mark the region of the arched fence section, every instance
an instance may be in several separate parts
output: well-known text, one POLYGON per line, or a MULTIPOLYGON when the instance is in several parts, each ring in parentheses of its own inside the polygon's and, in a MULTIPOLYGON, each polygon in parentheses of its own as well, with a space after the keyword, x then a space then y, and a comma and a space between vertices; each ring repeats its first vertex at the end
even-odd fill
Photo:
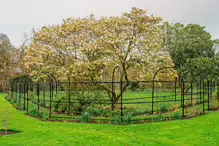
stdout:
POLYGON ((29 115, 46 120, 58 120, 71 121, 92 122, 105 123, 110 122, 120 124, 136 123, 171 120, 175 120, 183 118, 189 118, 203 114, 211 110, 215 110, 219 108, 219 79, 217 75, 207 75, 197 72, 193 72, 189 70, 184 70, 176 74, 172 67, 164 67, 155 72, 151 81, 130 81, 126 79, 122 69, 117 65, 112 72, 112 80, 107 82, 99 82, 95 81, 83 82, 72 82, 70 76, 67 77, 68 82, 59 82, 55 77, 55 76, 45 72, 34 76, 27 75, 11 79, 8 83, 9 95, 7 99, 17 108, 22 110, 26 110, 29 115), (38 77, 43 75, 46 77, 38 77), (165 77, 169 75, 171 77, 165 77))
POLYGON ((209 104, 209 110, 218 110, 219 108, 219 76, 217 75, 213 76, 209 81, 210 90, 209 101, 210 99, 209 104))
POLYGON ((154 119, 157 121, 168 119, 179 119, 183 117, 184 117, 184 101, 185 103, 184 96, 184 81, 182 75, 178 74, 176 74, 174 69, 171 67, 165 67, 161 68, 155 73, 153 77, 152 92, 152 112, 154 116, 154 119), (171 72, 176 75, 174 76, 170 79, 159 77, 159 74, 163 72, 163 73, 167 72, 171 72))
POLYGON ((115 66, 114 70, 113 68, 112 79, 112 93, 111 91, 112 99, 112 118, 115 114, 114 113, 114 109, 119 106, 117 105, 120 104, 120 111, 121 121, 123 120, 123 82, 122 71, 120 67, 119 66, 115 66), (120 103, 119 103, 118 99, 120 96, 120 103), (118 72, 116 75, 116 71, 118 72))

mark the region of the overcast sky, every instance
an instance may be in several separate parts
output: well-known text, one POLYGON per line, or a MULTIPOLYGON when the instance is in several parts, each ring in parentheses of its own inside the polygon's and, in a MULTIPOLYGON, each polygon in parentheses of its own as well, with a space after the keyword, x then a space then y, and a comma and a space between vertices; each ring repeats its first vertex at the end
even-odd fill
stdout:
POLYGON ((122 12, 126 12, 130 11, 132 7, 136 7, 147 10, 149 14, 153 14, 157 16, 162 17, 165 21, 174 22, 178 22, 186 24, 191 23, 196 23, 201 25, 206 26, 206 30, 212 34, 213 38, 219 38, 219 0, 0 0, 0 33, 4 33, 8 35, 12 43, 16 46, 20 44, 23 38, 23 34, 30 31, 33 28, 38 29, 45 25, 49 25, 61 23, 63 19, 71 16, 82 17, 86 16, 92 13, 97 16, 102 16, 121 15, 122 12))

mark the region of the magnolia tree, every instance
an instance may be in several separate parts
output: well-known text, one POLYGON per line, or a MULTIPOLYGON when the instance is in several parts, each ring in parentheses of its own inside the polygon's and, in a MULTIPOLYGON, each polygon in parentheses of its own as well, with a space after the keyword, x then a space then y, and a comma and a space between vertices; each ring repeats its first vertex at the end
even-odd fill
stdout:
MULTIPOLYGON (((41 30, 34 32, 33 43, 26 49, 26 55, 24 59, 24 64, 27 72, 34 74, 45 72, 55 75, 59 80, 78 81, 92 81, 92 82, 108 80, 111 78, 113 69, 116 65, 120 67, 122 73, 118 80, 126 81, 121 92, 117 93, 111 90, 111 88, 105 85, 100 85, 102 89, 106 90, 107 92, 115 95, 115 102, 120 98, 121 94, 126 88, 131 80, 139 80, 152 79, 153 73, 161 67, 164 66, 173 66, 172 61, 167 53, 162 50, 162 46, 165 35, 165 32, 161 23, 162 19, 154 16, 148 16, 145 10, 134 8, 129 13, 125 13, 117 17, 102 17, 98 19, 92 15, 85 18, 69 18, 63 21, 62 25, 44 26, 41 30)), ((171 78, 172 74, 165 74, 171 78)))

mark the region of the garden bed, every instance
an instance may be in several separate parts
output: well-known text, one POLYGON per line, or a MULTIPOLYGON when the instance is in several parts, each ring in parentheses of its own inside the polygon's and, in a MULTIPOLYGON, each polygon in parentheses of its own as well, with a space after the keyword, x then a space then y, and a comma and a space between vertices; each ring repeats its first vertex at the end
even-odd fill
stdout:
POLYGON ((21 132, 16 130, 10 129, 8 129, 6 133, 4 129, 0 129, 0 136, 9 135, 13 134, 17 134, 21 132))

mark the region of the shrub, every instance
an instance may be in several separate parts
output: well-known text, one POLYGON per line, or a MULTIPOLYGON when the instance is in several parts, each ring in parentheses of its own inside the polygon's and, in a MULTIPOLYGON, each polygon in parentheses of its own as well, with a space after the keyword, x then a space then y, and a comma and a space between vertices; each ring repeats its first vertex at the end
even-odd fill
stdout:
POLYGON ((38 117, 43 120, 48 120, 49 118, 49 113, 47 112, 38 112, 37 108, 35 108, 31 110, 30 109, 29 114, 33 117, 38 117))
MULTIPOLYGON (((69 109, 69 105, 70 107, 70 113, 77 115, 79 115, 83 112, 85 112, 87 107, 90 106, 88 107, 94 106, 95 102, 99 102, 99 104, 103 104, 109 100, 107 96, 106 97, 106 92, 98 91, 100 90, 94 90, 89 91, 89 89, 91 87, 86 86, 86 88, 88 91, 80 91, 76 88, 75 90, 70 92, 71 100, 72 101, 74 101, 74 103, 70 103, 70 106, 68 102, 69 101, 68 92, 67 95, 58 96, 54 99, 56 99, 56 101, 53 106, 55 110, 56 111, 60 113, 67 113, 69 109)), ((88 113, 93 114, 97 114, 98 116, 104 114, 106 117, 109 112, 107 111, 106 113, 101 111, 95 111, 95 110, 91 112, 88 113)))
MULTIPOLYGON (((192 99, 192 106, 195 106, 196 104, 196 99, 192 99)), ((195 96, 195 98, 196 98, 196 97, 195 96)))
POLYGON ((132 87, 130 87, 132 91, 135 91, 140 88, 139 82, 134 82, 130 83, 131 85, 130 86, 132 87))
POLYGON ((55 95, 56 103, 55 101, 53 106, 55 111, 60 113, 64 113, 67 109, 67 104, 62 104, 62 101, 65 97, 64 96, 60 97, 56 97, 55 95))
POLYGON ((164 121, 165 119, 166 118, 162 115, 158 115, 157 119, 159 120, 157 121, 164 121))
POLYGON ((17 103, 17 108, 22 109, 24 109, 24 105, 20 103, 17 103))
POLYGON ((112 119, 112 124, 118 125, 127 124, 132 124, 132 115, 133 114, 129 113, 127 114, 122 117, 119 115, 114 116, 112 119))
POLYGON ((40 118, 43 120, 48 120, 49 118, 49 113, 47 112, 40 112, 40 118))
POLYGON ((177 112, 174 112, 173 117, 174 120, 180 120, 182 117, 181 113, 177 112))
POLYGON ((99 114, 98 110, 94 109, 94 107, 92 106, 87 108, 84 110, 84 114, 86 112, 90 113, 91 116, 98 116, 99 114))
POLYGON ((185 107, 191 105, 191 100, 186 100, 185 99, 184 104, 185 107))
POLYGON ((167 105, 165 104, 163 105, 161 105, 160 110, 162 112, 167 112, 169 110, 167 105))
POLYGON ((203 107, 201 106, 197 106, 193 107, 186 109, 187 116, 189 117, 193 117, 199 115, 203 113, 203 107))
POLYGON ((123 117, 123 120, 124 124, 132 124, 132 115, 133 114, 129 113, 123 117))
MULTIPOLYGON (((210 100, 210 109, 214 110, 219 108, 219 106, 218 102, 217 97, 213 95, 213 96, 210 100)), ((213 94, 214 94, 214 93, 213 92, 213 94)), ((215 94, 216 94, 216 93, 215 92, 215 94)))
POLYGON ((122 116, 117 115, 113 117, 112 120, 112 124, 118 125, 122 125, 123 123, 121 117, 122 116))
POLYGON ((83 123, 87 123, 91 122, 91 118, 90 113, 86 112, 84 112, 84 114, 83 112, 79 118, 79 121, 83 123))
POLYGON ((142 110, 137 111, 136 109, 132 108, 128 108, 126 109, 125 109, 123 113, 125 114, 123 115, 132 114, 136 114, 140 113, 141 114, 145 112, 142 110))
POLYGON ((6 95, 5 98, 6 100, 10 100, 10 97, 9 99, 10 95, 6 95))
POLYGON ((164 119, 166 118, 162 115, 156 115, 158 116, 153 116, 152 118, 152 122, 158 122, 166 120, 164 119))
POLYGON ((99 110, 95 110, 96 112, 95 116, 99 116, 107 117, 111 116, 112 112, 111 110, 103 109, 99 110), (98 114, 97 115, 98 111, 100 111, 99 115, 98 114))
POLYGON ((73 103, 75 104, 71 104, 70 107, 70 111, 72 114, 79 115, 82 113, 85 108, 85 106, 84 106, 79 103, 73 103))
POLYGON ((13 100, 10 100, 11 105, 12 104, 16 104, 17 103, 16 99, 11 99, 13 100))
POLYGON ((34 117, 38 117, 39 115, 39 113, 37 109, 35 108, 31 110, 30 109, 29 114, 34 117))
POLYGON ((172 106, 171 110, 174 111, 179 111, 179 106, 180 105, 176 104, 172 106))
POLYGON ((65 113, 67 110, 67 104, 63 104, 62 105, 61 100, 57 100, 59 101, 55 102, 54 106, 54 110, 59 113, 65 113))

